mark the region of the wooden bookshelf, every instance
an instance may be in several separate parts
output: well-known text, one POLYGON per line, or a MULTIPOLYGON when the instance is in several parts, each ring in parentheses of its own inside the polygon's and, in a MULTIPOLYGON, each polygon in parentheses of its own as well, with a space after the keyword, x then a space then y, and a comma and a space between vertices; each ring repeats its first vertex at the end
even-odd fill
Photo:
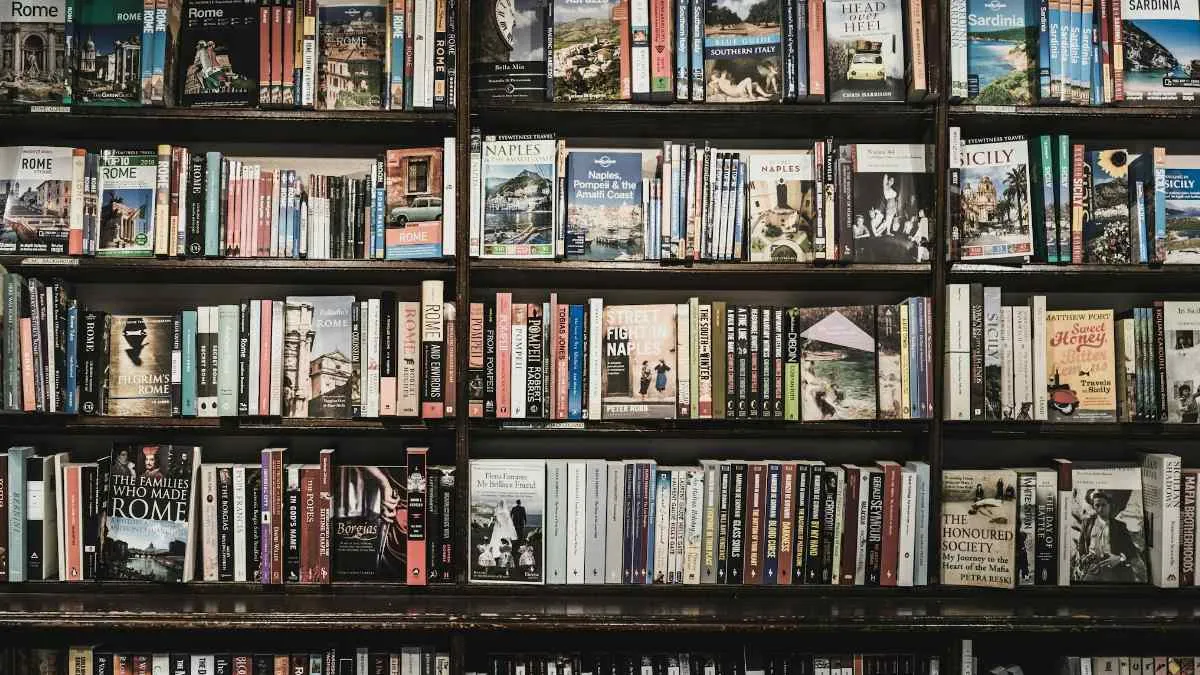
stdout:
POLYGON ((980 283, 1000 285, 1005 291, 1043 293, 1109 292, 1128 293, 1174 293, 1200 283, 1200 265, 1108 265, 1090 264, 1080 265, 1035 263, 1020 266, 956 263, 949 269, 948 278, 950 283, 980 283))
POLYGON ((451 283, 454 278, 454 261, 313 260, 273 258, 172 259, 22 256, 0 256, 0 264, 9 271, 42 277, 58 277, 75 283, 140 283, 145 282, 175 284, 312 284, 413 286, 425 279, 442 279, 451 283))

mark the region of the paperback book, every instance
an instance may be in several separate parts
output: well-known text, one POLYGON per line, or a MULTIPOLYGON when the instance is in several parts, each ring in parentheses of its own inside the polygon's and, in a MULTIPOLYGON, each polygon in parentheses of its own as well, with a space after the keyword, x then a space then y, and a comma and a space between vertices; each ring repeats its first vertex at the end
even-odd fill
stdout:
POLYGON ((70 103, 68 84, 71 72, 66 45, 65 24, 67 13, 65 0, 8 0, 0 4, 0 104, 57 105, 70 103))
POLYGON ((98 256, 127 257, 148 257, 154 254, 155 208, 155 191, 157 184, 157 155, 152 152, 106 151, 101 154, 99 165, 99 192, 100 200, 98 256))
POLYGON ((1163 182, 1163 196, 1165 204, 1165 262, 1169 264, 1200 264, 1200 155, 1183 155, 1167 154, 1163 182))
POLYGON ((73 199, 82 199, 81 195, 72 194, 74 151, 70 148, 31 146, 0 147, 0 253, 47 253, 68 254, 71 204, 73 199))
POLYGON ((1196 101, 1200 90, 1200 1, 1196 0, 1121 0, 1121 29, 1123 38, 1124 88, 1126 101, 1196 101))
POLYGON ((338 467, 336 477, 338 498, 332 522, 332 561, 334 578, 340 580, 369 579, 406 580, 407 528, 407 499, 406 466, 343 465, 338 467))
POLYGON ((704 102, 713 103, 782 102, 782 48, 780 4, 747 0, 715 0, 706 4, 704 15, 703 59, 704 63, 704 102))
POLYGON ((354 296, 288 296, 285 305, 283 351, 283 416, 295 418, 330 418, 347 419, 351 418, 354 385, 358 382, 358 364, 352 357, 353 310, 356 302, 354 296))
POLYGON ((614 100, 622 98, 620 79, 622 53, 618 14, 629 10, 626 0, 555 0, 553 12, 553 92, 556 100, 569 101, 614 100))
POLYGON ((471 91, 483 101, 533 101, 545 99, 547 82, 546 36, 549 0, 472 0, 472 38, 471 91))
POLYGON ((470 514, 470 582, 540 584, 544 582, 543 568, 544 550, 543 532, 545 495, 545 460, 471 460, 470 514))
POLYGON ((170 316, 112 315, 110 326, 110 342, 108 346, 108 367, 106 379, 107 401, 106 415, 129 417, 171 417, 172 346, 174 318, 170 316))
POLYGON ((1087 153, 1091 179, 1088 217, 1083 226, 1084 263, 1119 264, 1131 264, 1130 235, 1130 200, 1129 169, 1132 158, 1126 148, 1100 150, 1087 153))
POLYGON ((194 573, 196 502, 193 494, 201 459, 200 447, 165 445, 138 446, 121 444, 114 447, 107 477, 106 508, 101 544, 106 578, 110 579, 167 582, 190 582, 194 573))
POLYGON ((1022 137, 964 141, 960 159, 961 172, 960 221, 960 259, 964 261, 1005 259, 1028 260, 1033 251, 1033 244, 1029 181, 1029 157, 1027 141, 1022 137))
POLYGON ((259 5, 245 0, 186 0, 182 16, 178 64, 182 106, 249 107, 256 105, 258 95, 259 5))
POLYGON ((876 353, 874 308, 870 306, 847 306, 823 308, 801 308, 798 315, 797 328, 800 341, 800 373, 801 418, 807 421, 862 419, 875 419, 877 406, 876 353))
POLYGON ((813 240, 816 204, 813 158, 811 149, 783 152, 757 152, 749 154, 747 162, 747 176, 749 181, 747 217, 750 261, 755 262, 781 262, 808 263, 813 260, 813 240))
POLYGON ((1030 9, 1023 0, 968 0, 967 33, 967 88, 968 102, 981 105, 1028 105, 1034 103, 1038 70, 1038 13, 1030 9))
POLYGON ((78 59, 75 65, 75 97, 78 102, 92 105, 141 106, 141 65, 144 8, 142 0, 83 0, 76 5, 76 35, 78 39, 78 59))
POLYGON ((1067 310, 1046 312, 1046 371, 1048 378, 1049 422, 1116 422, 1115 352, 1113 342, 1113 310, 1067 310))
POLYGON ((596 152, 574 151, 569 154, 567 162, 566 226, 565 239, 567 257, 589 260, 611 260, 624 261, 639 260, 643 257, 645 232, 643 212, 642 154, 637 152, 596 152))
POLYGON ((1110 584, 1147 583, 1149 578, 1146 551, 1141 469, 1137 466, 1113 466, 1083 467, 1075 465, 1071 474, 1072 485, 1068 536, 1070 547, 1070 579, 1072 584, 1106 583, 1110 584))
POLYGON ((381 2, 365 2, 361 0, 321 0, 318 4, 318 77, 317 108, 329 110, 379 110, 383 108, 385 42, 387 35, 385 23, 385 5, 381 2))
POLYGON ((1200 422, 1200 302, 1164 301, 1163 305, 1165 357, 1168 402, 1167 409, 1169 423, 1195 424, 1200 422))
POLYGON ((868 102, 904 101, 906 96, 905 66, 906 62, 902 1, 898 0, 877 0, 867 3, 857 0, 830 0, 825 3, 826 59, 830 102, 868 102))
POLYGON ((678 377, 676 358, 676 305, 612 305, 604 307, 603 347, 602 418, 607 419, 674 419, 677 412, 676 394, 678 377))
POLYGON ((384 258, 390 260, 439 258, 443 256, 442 226, 443 216, 443 149, 434 147, 388 150, 385 157, 386 222, 384 258))
POLYGON ((933 148, 922 144, 856 144, 851 146, 853 155, 852 201, 854 248, 854 261, 869 263, 899 263, 928 262, 931 257, 930 219, 934 211, 933 148))
POLYGON ((555 254, 554 233, 554 213, 556 173, 555 142, 550 139, 507 140, 488 138, 483 144, 482 181, 484 203, 482 223, 482 257, 503 258, 553 258, 555 254))
POLYGON ((1013 588, 1016 574, 1015 528, 1017 521, 1016 471, 1002 470, 945 470, 942 475, 941 583, 951 585, 1002 588, 1013 588))

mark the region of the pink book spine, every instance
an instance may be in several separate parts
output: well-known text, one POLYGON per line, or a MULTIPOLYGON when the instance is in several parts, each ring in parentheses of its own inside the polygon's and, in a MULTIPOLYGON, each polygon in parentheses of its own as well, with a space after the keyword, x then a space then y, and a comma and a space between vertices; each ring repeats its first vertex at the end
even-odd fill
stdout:
POLYGON ((22 410, 28 412, 33 412, 36 408, 35 394, 32 331, 32 318, 21 318, 20 324, 21 373, 22 377, 22 410))
POLYGON ((496 415, 498 419, 511 418, 511 357, 512 339, 511 335, 512 315, 512 294, 507 292, 496 293, 496 348, 497 356, 496 415))
POLYGON ((555 382, 554 386, 555 406, 555 419, 567 419, 569 404, 569 320, 570 304, 558 304, 555 309, 555 326, 554 361, 555 382))
POLYGON ((426 465, 428 448, 407 448, 407 474, 408 478, 407 505, 407 559, 408 573, 406 577, 406 585, 422 586, 427 584, 426 547, 427 549, 426 514, 428 476, 426 465))
POLYGON ((260 339, 258 347, 260 351, 259 368, 259 409, 261 415, 270 415, 271 368, 272 358, 271 340, 272 324, 272 300, 263 300, 260 312, 260 339))

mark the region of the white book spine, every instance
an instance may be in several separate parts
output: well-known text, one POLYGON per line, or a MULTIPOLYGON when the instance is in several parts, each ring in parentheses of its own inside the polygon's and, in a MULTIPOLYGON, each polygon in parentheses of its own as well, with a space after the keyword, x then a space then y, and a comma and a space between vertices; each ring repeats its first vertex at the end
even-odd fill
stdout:
POLYGON ((945 400, 945 419, 953 421, 970 421, 970 353, 946 353, 945 400))
POLYGON ((918 461, 906 463, 906 468, 911 468, 916 476, 915 517, 915 535, 913 571, 913 586, 928 586, 930 512, 931 504, 930 468, 927 463, 918 461))
MULTIPOLYGON (((207 359, 207 376, 209 380, 208 391, 215 393, 218 391, 218 373, 215 367, 217 360, 212 358, 211 351, 217 349, 218 323, 218 308, 214 306, 202 306, 197 309, 199 326, 198 332, 208 336, 207 342, 210 351, 207 359)), ((217 395, 197 397, 198 416, 205 417, 218 417, 217 395)))
POLYGON ((279 221, 283 190, 282 181, 283 172, 275 168, 272 172, 273 177, 270 210, 270 229, 269 234, 270 256, 274 258, 280 257, 279 236, 279 221))
POLYGON ((969 362, 970 348, 970 284, 949 284, 947 288, 946 352, 946 388, 944 394, 945 420, 970 420, 969 362))
POLYGON ((1013 308, 1009 306, 1003 306, 1000 312, 1000 330, 999 334, 1000 362, 1000 412, 1003 419, 1011 420, 1015 418, 1014 403, 1014 351, 1015 343, 1013 333, 1013 308))
POLYGON ((212 464, 201 464, 201 496, 202 568, 202 581, 218 581, 217 562, 218 558, 217 545, 217 495, 216 466, 212 464))
POLYGON ((469 217, 469 257, 479 257, 481 250, 482 218, 482 190, 481 179, 483 170, 482 141, 478 133, 472 133, 469 157, 469 178, 468 195, 469 217))
POLYGON ((420 413, 419 363, 421 358, 420 349, 420 303, 413 301, 400 301, 398 307, 399 329, 398 333, 399 345, 397 409, 397 415, 401 417, 417 417, 420 413))
POLYGON ((281 415, 282 391, 284 312, 284 302, 275 300, 272 304, 271 339, 270 400, 270 415, 277 416, 281 415))
POLYGON ((696 417, 702 419, 713 419, 712 338, 712 304, 699 304, 698 309, 698 317, 697 321, 698 331, 697 341, 698 347, 698 353, 695 357, 698 361, 698 399, 695 403, 697 407, 696 417))
POLYGON ((511 352, 510 365, 510 414, 512 418, 527 418, 528 341, 527 305, 523 303, 514 303, 512 307, 510 327, 511 352))
POLYGON ((567 487, 566 494, 567 502, 565 527, 566 541, 566 565, 567 569, 566 584, 584 584, 586 523, 585 508, 586 498, 586 463, 582 461, 567 461, 567 487))
POLYGON ((366 395, 365 417, 376 418, 380 417, 380 343, 381 329, 380 325, 381 313, 380 298, 372 298, 367 301, 368 309, 366 356, 367 387, 365 391, 366 395))
POLYGON ((84 249, 83 241, 84 193, 84 181, 86 157, 86 153, 77 150, 73 156, 72 171, 72 182, 70 196, 69 225, 70 232, 69 241, 81 241, 81 253, 84 249))
POLYGON ((457 219, 456 154, 456 139, 452 137, 445 137, 443 147, 443 191, 442 202, 443 206, 442 225, 442 256, 447 257, 452 257, 456 255, 457 238, 457 219))
POLYGON ((683 469, 671 469, 671 516, 668 545, 668 583, 679 583, 682 578, 683 565, 682 534, 686 517, 684 500, 685 486, 685 475, 683 469))
POLYGON ((897 586, 910 587, 914 585, 914 577, 917 537, 916 538, 918 506, 917 508, 918 477, 915 470, 907 467, 900 473, 901 482, 897 586))
POLYGON ((625 471, 622 461, 609 461, 607 465, 608 473, 608 485, 606 538, 605 583, 622 584, 624 541, 624 479, 625 471))
POLYGON ((603 340, 604 334, 603 323, 603 298, 590 298, 588 302, 589 313, 588 324, 589 337, 588 346, 588 396, 587 419, 592 420, 602 420, 602 385, 605 377, 603 351, 603 340))
POLYGON ((432 37, 426 34, 426 19, 429 12, 429 0, 414 0, 411 6, 414 12, 413 27, 413 53, 412 60, 413 64, 412 91, 413 107, 418 110, 425 107, 425 90, 431 88, 430 77, 432 73, 432 69, 426 59, 426 44, 432 42, 432 37))
POLYGON ((1012 308, 1013 374, 1013 402, 1014 418, 1021 420, 1033 420, 1033 377, 1030 308, 1026 306, 1016 306, 1012 308))
POLYGON ((676 335, 676 365, 677 385, 676 389, 677 403, 677 417, 686 419, 692 417, 690 394, 690 334, 689 305, 685 303, 678 303, 676 309, 677 318, 676 335))
MULTIPOLYGON (((650 95, 650 51, 649 46, 637 46, 632 48, 630 56, 631 92, 635 99, 641 95, 650 95)), ((650 27, 650 0, 629 0, 630 27, 650 27)))
POLYGON ((246 502, 246 466, 242 464, 234 464, 232 473, 233 511, 234 581, 239 582, 248 581, 247 574, 247 569, 246 502))
POLYGON ((1165 453, 1147 453, 1142 459, 1142 473, 1144 516, 1148 521, 1147 527, 1151 582, 1158 587, 1175 588, 1179 586, 1180 516, 1181 460, 1179 456, 1165 453))
POLYGON ((1033 419, 1037 421, 1044 421, 1048 419, 1048 390, 1046 352, 1047 345, 1046 334, 1046 299, 1044 295, 1035 295, 1030 298, 1031 349, 1033 412, 1033 419))
POLYGON ((968 4, 966 0, 951 0, 949 25, 950 35, 950 48, 951 84, 950 95, 952 99, 964 99, 968 96, 967 83, 967 24, 968 4))
POLYGON ((666 583, 669 566, 669 546, 671 514, 670 479, 670 470, 652 466, 651 471, 652 480, 650 489, 654 491, 654 512, 649 515, 654 518, 654 538, 646 544, 654 547, 653 567, 647 569, 647 583, 666 583))
POLYGON ((606 528, 608 516, 606 508, 608 471, 607 463, 603 460, 587 460, 586 465, 587 497, 585 516, 587 530, 585 545, 585 584, 605 584, 606 566, 606 528))
POLYGON ((213 675, 213 663, 214 655, 192 655, 190 659, 190 675, 213 675))
POLYGON ((357 336, 358 344, 353 347, 357 347, 358 377, 358 410, 356 417, 367 417, 368 400, 366 343, 369 331, 369 306, 367 300, 358 301, 358 332, 357 336))
POLYGON ((694 585, 700 583, 704 508, 704 469, 690 468, 685 471, 685 512, 684 545, 683 584, 694 585))
POLYGON ((153 251, 155 255, 167 255, 169 250, 169 214, 170 154, 170 146, 159 145, 158 150, 156 173, 156 183, 153 204, 154 215, 151 236, 153 243, 153 251))
POLYGON ((864 468, 859 470, 859 500, 857 512, 858 518, 856 549, 855 586, 866 585, 866 556, 868 521, 870 506, 869 496, 870 492, 870 476, 873 470, 864 468))
POLYGON ((566 539, 565 534, 567 491, 566 460, 546 460, 546 498, 545 577, 548 584, 566 584, 566 539))
POLYGON ((257 416, 261 414, 259 407, 259 377, 261 361, 261 320, 262 300, 250 300, 250 315, 248 357, 248 402, 248 415, 257 416))
POLYGON ((56 492, 54 508, 55 512, 55 541, 63 548, 62 555, 57 556, 56 571, 56 578, 63 581, 76 580, 68 578, 66 567, 67 553, 66 548, 68 544, 65 528, 69 514, 66 513, 66 501, 68 488, 71 478, 68 474, 75 472, 73 468, 63 470, 56 473, 54 478, 59 484, 59 488, 56 492))

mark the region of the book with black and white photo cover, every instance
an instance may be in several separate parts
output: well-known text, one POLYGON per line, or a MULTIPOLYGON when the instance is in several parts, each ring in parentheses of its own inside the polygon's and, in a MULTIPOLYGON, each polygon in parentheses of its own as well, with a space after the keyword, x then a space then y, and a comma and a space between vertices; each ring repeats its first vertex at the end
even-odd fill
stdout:
POLYGON ((604 419, 674 419, 677 413, 677 368, 676 357, 677 335, 676 306, 671 304, 653 305, 604 305, 602 414, 604 419))
POLYGON ((1200 2, 1196 0, 1120 0, 1124 66, 1124 88, 1126 101, 1195 101, 1200 95, 1200 78, 1197 73, 1196 63, 1200 58, 1200 2))
POLYGON ((826 59, 830 102, 903 102, 906 96, 906 59, 904 33, 903 7, 900 0, 874 0, 868 3, 857 0, 830 0, 825 3, 826 59))
POLYGON ((74 149, 68 147, 17 146, 13 147, 0 147, 0 253, 43 253, 68 254, 72 199, 82 199, 82 195, 72 194, 74 149))
POLYGON ((105 150, 100 155, 98 192, 100 197, 100 211, 97 255, 116 257, 149 257, 153 255, 155 223, 155 196, 158 160, 156 152, 105 150))
POLYGON ((338 580, 405 580, 407 567, 407 470, 405 466, 359 465, 340 465, 336 471, 336 493, 332 524, 332 547, 331 552, 334 578, 338 580))
POLYGON ((37 105, 61 105, 70 103, 71 64, 67 63, 70 51, 66 48, 65 21, 67 13, 65 0, 7 0, 0 4, 0 104, 37 105))
POLYGON ((471 91, 483 101, 536 101, 545 99, 547 84, 546 38, 549 0, 472 0, 472 12, 471 91))
POLYGON ((1017 474, 1012 470, 965 469, 944 471, 942 475, 941 500, 941 583, 946 585, 1000 588, 1013 588, 1016 576, 1017 474))
POLYGON ((544 554, 543 528, 545 499, 546 460, 494 459, 473 459, 470 463, 470 582, 544 584, 543 566, 544 554))
POLYGON ((809 150, 791 150, 787 151, 756 151, 749 153, 747 161, 747 176, 749 183, 747 206, 747 216, 750 256, 751 262, 783 262, 810 263, 813 259, 813 242, 816 202, 813 152, 809 150))
POLYGON ((960 156, 961 194, 960 198, 961 226, 959 237, 959 257, 962 261, 1007 259, 1027 261, 1033 252, 1032 222, 1029 195, 1029 160, 1028 141, 1023 137, 1013 136, 964 141, 960 156))
POLYGON ((556 144, 553 139, 537 137, 522 137, 508 138, 486 137, 483 141, 481 186, 483 193, 481 258, 553 258, 555 254, 554 206, 556 189, 556 144))
POLYGON ((386 7, 382 1, 358 0, 318 0, 317 50, 318 67, 316 108, 327 110, 382 110, 385 83, 384 72, 385 43, 387 38, 386 7))
POLYGON ((181 106, 250 107, 257 103, 259 68, 259 7, 257 2, 243 0, 185 0, 181 21, 179 46, 180 52, 177 62, 181 106))
POLYGON ((357 366, 352 357, 352 310, 356 299, 352 296, 288 296, 284 308, 283 380, 283 417, 300 418, 308 417, 350 419, 353 400, 352 388, 357 382, 357 366))
POLYGON ((588 260, 642 260, 644 252, 645 227, 642 205, 642 174, 643 154, 635 151, 571 151, 567 160, 565 248, 567 257, 588 260))
POLYGON ((781 4, 743 0, 716 0, 705 4, 703 50, 704 102, 714 103, 782 102, 782 72, 781 4))
POLYGON ((171 417, 172 348, 174 329, 174 316, 111 315, 106 380, 107 402, 105 414, 112 416, 133 417, 171 417))
POLYGON ((103 537, 101 541, 105 575, 109 579, 187 583, 193 579, 196 542, 197 503, 194 495, 201 459, 201 449, 195 446, 116 444, 113 449, 107 477, 106 513, 103 537))
POLYGON ((1200 424, 1200 302, 1190 301, 1163 301, 1165 356, 1168 401, 1167 408, 1167 423, 1200 424))
POLYGON ((1147 583, 1149 579, 1147 557, 1141 468, 1136 465, 1102 464, 1074 462, 1072 469, 1072 486, 1068 532, 1062 545, 1070 545, 1070 580, 1072 584, 1106 583, 1110 584, 1147 583))
POLYGON ((1083 225, 1083 263, 1127 264, 1131 262, 1131 227, 1129 170, 1131 161, 1137 157, 1124 148, 1112 148, 1086 152, 1086 160, 1090 167, 1091 185, 1084 188, 1090 190, 1090 206, 1088 216, 1083 225))
POLYGON ((146 10, 142 0, 82 0, 76 3, 75 18, 76 50, 74 99, 76 103, 105 106, 141 106, 141 65, 144 18, 146 10))
POLYGON ((555 0, 553 12, 553 93, 556 100, 575 101, 618 100, 622 98, 620 79, 622 51, 619 31, 623 24, 618 17, 629 10, 622 0, 555 0))
POLYGON ((873 306, 844 306, 820 308, 800 308, 797 325, 800 341, 800 366, 801 420, 808 421, 875 419, 877 415, 875 315, 873 306))
POLYGON ((1163 193, 1157 198, 1164 200, 1164 210, 1160 218, 1165 221, 1165 264, 1200 264, 1200 155, 1184 155, 1167 153, 1165 157, 1163 193))
POLYGON ((1048 405, 1048 419, 1052 422, 1116 422, 1116 372, 1113 309, 1099 310, 1062 310, 1046 312, 1046 361, 1048 405))
POLYGON ((932 146, 921 144, 891 144, 854 144, 849 146, 852 164, 852 200, 854 248, 854 262, 873 263, 899 263, 928 262, 931 258, 931 222, 934 212, 934 154, 932 146))

